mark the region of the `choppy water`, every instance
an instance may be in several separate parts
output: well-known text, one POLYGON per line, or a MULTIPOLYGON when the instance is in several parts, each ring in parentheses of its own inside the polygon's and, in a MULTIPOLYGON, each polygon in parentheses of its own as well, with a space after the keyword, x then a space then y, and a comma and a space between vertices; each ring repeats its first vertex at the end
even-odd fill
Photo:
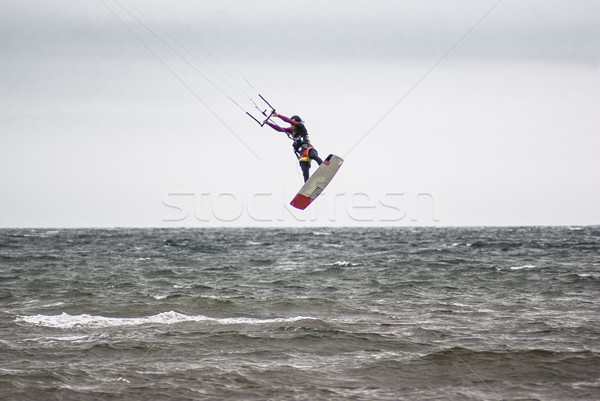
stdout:
POLYGON ((267 229, 230 229, 0 230, 0 399, 15 400, 467 400, 600 400, 600 227, 535 228, 267 229))

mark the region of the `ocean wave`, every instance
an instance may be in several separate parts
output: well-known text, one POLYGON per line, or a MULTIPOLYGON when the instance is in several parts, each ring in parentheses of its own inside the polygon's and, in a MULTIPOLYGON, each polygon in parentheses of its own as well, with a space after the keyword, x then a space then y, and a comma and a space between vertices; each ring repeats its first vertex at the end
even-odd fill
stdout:
POLYGON ((168 298, 170 296, 166 294, 149 294, 147 295, 157 300, 163 300, 168 298))
POLYGON ((269 244, 261 242, 260 242, 249 240, 244 243, 249 246, 264 246, 269 244))
POLYGON ((516 266, 512 266, 508 269, 511 270, 515 270, 532 269, 537 267, 534 265, 528 264, 524 264, 526 265, 516 266))
POLYGON ((572 352, 543 349, 476 350, 457 346, 443 349, 423 355, 407 355, 404 359, 400 355, 389 358, 385 357, 367 361, 355 369, 366 374, 389 375, 390 381, 394 377, 410 378, 413 383, 427 377, 427 382, 445 386, 457 379, 464 380, 467 376, 476 382, 485 382, 491 379, 513 383, 554 383, 560 380, 564 383, 573 382, 589 382, 597 379, 597 373, 592 367, 598 365, 600 358, 599 354, 589 351, 576 351, 572 352))
POLYGON ((101 328, 125 326, 134 326, 158 324, 173 324, 185 322, 203 322, 215 324, 230 325, 238 324, 253 325, 292 323, 306 320, 317 321, 320 319, 307 316, 298 316, 283 318, 255 318, 241 317, 219 318, 210 317, 202 315, 187 315, 173 311, 169 311, 150 316, 141 317, 125 318, 97 316, 88 314, 72 315, 65 313, 58 315, 44 315, 40 314, 36 315, 23 316, 19 315, 15 320, 20 323, 26 323, 45 327, 70 329, 71 328, 101 328))
POLYGON ((340 267, 354 267, 359 265, 346 261, 337 261, 333 263, 329 266, 340 267))

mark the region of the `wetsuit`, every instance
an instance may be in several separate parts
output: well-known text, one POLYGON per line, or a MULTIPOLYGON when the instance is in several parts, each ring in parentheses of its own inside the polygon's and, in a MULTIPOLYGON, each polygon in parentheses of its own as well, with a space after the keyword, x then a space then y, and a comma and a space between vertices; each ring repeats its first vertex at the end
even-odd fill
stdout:
POLYGON ((293 140, 293 150, 299 161, 303 174, 305 183, 308 179, 311 160, 315 160, 320 165, 322 161, 314 147, 310 143, 307 130, 303 123, 303 122, 280 115, 277 116, 284 121, 292 125, 287 128, 283 128, 269 121, 265 122, 272 128, 280 132, 285 132, 289 138, 293 140))

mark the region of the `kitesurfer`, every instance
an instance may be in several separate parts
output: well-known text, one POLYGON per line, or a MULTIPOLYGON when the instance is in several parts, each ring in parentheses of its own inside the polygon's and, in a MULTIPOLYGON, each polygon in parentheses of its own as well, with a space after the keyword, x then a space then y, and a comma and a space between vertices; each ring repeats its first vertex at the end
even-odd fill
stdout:
POLYGON ((311 161, 314 160, 321 166, 322 161, 316 150, 311 144, 308 137, 308 133, 304 123, 299 116, 295 115, 290 118, 279 114, 274 111, 271 116, 280 118, 283 121, 291 125, 286 128, 281 127, 271 122, 268 119, 263 122, 277 131, 286 133, 289 138, 293 140, 293 146, 294 152, 299 161, 300 167, 301 167, 305 182, 308 180, 311 161))

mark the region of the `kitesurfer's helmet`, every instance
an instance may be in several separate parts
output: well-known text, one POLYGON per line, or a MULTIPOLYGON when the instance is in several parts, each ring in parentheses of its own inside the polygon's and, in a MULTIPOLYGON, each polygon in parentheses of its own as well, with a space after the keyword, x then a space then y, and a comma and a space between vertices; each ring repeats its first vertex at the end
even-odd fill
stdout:
POLYGON ((295 115, 291 117, 291 120, 294 120, 298 122, 303 122, 301 118, 297 115, 295 115))

